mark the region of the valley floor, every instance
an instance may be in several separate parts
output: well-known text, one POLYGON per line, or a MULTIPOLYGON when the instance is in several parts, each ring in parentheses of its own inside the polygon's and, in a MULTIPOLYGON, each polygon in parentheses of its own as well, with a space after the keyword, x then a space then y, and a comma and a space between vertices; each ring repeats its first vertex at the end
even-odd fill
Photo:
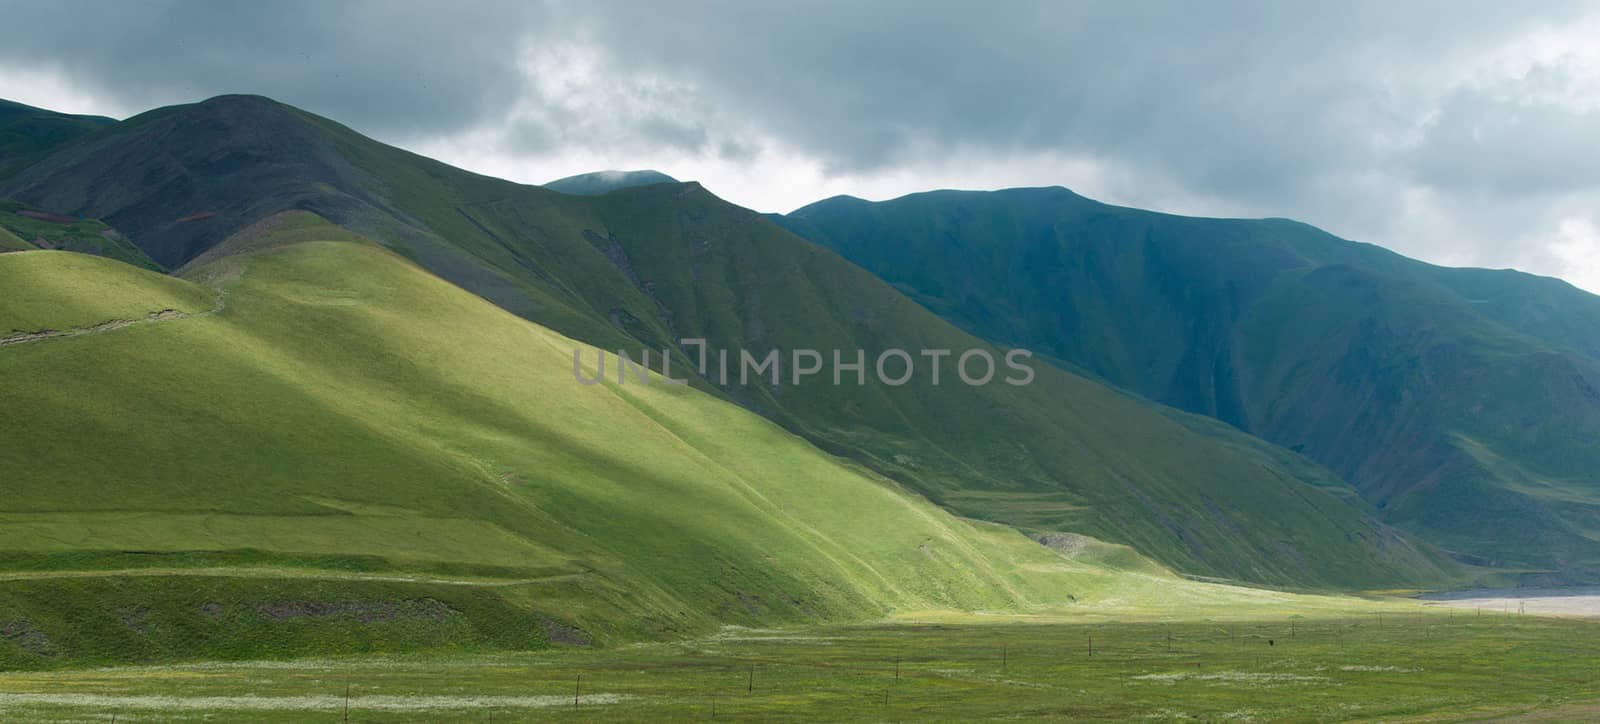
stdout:
POLYGON ((1323 617, 1129 623, 899 621, 861 626, 762 630, 729 628, 716 635, 682 642, 529 653, 338 658, 0 673, 0 719, 303 721, 494 721, 829 720, 930 721, 1000 718, 1098 720, 1387 720, 1465 721, 1594 711, 1599 697, 1600 623, 1504 614, 1476 616, 1457 611, 1414 608, 1407 612, 1362 610, 1323 617))
POLYGON ((1428 597, 1435 605, 1474 610, 1480 615, 1490 613, 1523 613, 1537 615, 1600 618, 1600 586, 1543 589, 1535 588, 1505 589, 1483 589, 1451 592, 1428 597))

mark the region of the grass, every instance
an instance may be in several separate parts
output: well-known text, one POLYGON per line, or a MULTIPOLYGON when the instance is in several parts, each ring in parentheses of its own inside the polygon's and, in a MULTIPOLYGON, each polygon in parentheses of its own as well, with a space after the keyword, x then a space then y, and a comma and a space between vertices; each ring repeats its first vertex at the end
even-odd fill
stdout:
POLYGON ((8 230, 0 226, 0 252, 6 252, 27 250, 31 250, 37 248, 25 241, 8 230))
MULTIPOLYGON (((372 141, 341 125, 263 98, 231 96, 142 114, 62 149, 7 189, 28 202, 115 218, 151 255, 190 279, 205 280, 233 255, 295 241, 371 239, 465 290, 560 334, 609 350, 672 347, 679 338, 706 338, 716 349, 745 350, 964 349, 985 344, 953 327, 869 273, 692 184, 656 184, 579 197, 472 174, 372 141), (185 168, 190 183, 174 194, 97 194, 99 188, 141 188, 170 162, 185 168), (220 157, 273 160, 225 169, 205 160, 220 157)), ((935 390, 927 374, 905 388, 802 386, 697 387, 758 413, 831 454, 946 506, 960 516, 1019 526, 1038 534, 1069 530, 1126 545, 1186 573, 1273 585, 1320 589, 1444 585, 1458 579, 1462 571, 1446 557, 1379 524, 1336 477, 1312 464, 1254 450, 1237 430, 1197 434, 1156 406, 1039 362, 1038 381, 1025 391, 998 384, 979 390, 948 382, 935 390)), ((372 361, 354 353, 339 362, 352 369, 371 368, 372 361)), ((409 377, 427 399, 441 380, 409 377)), ((599 476, 640 474, 631 468, 585 471, 599 476)), ((365 353, 408 356, 368 344, 365 353)), ((439 439, 458 437, 468 428, 447 428, 439 439)), ((383 395, 417 394, 397 384, 383 395)), ((312 320, 331 310, 325 306, 306 310, 312 320)), ((490 355, 499 351, 475 341, 471 348, 490 355)))
MULTIPOLYGON (((46 219, 29 217, 24 213, 37 210, 13 201, 0 199, 0 227, 5 235, 28 243, 27 248, 57 249, 113 258, 139 267, 159 271, 164 270, 129 240, 104 223, 95 219, 77 218, 46 219)), ((16 245, 0 238, 0 250, 15 250, 16 245)))
POLYGON ((7 289, 7 298, 0 310, 0 338, 15 333, 75 330, 109 322, 139 320, 169 310, 192 314, 211 309, 216 302, 216 293, 198 286, 91 256, 61 251, 29 251, 6 256, 0 267, 0 287, 7 289))
POLYGON ((178 720, 222 716, 231 721, 304 721, 307 717, 342 718, 348 686, 350 721, 711 720, 751 721, 1054 719, 1090 720, 1459 721, 1546 711, 1578 719, 1594 711, 1596 663, 1600 663, 1600 625, 1590 622, 1412 608, 1380 614, 1331 611, 1266 617, 1258 609, 1239 616, 1129 622, 1067 622, 1058 620, 894 622, 852 626, 758 629, 732 627, 692 640, 599 650, 573 649, 534 653, 414 655, 199 664, 0 674, 0 710, 15 718, 157 718, 178 720))
POLYGON ((1555 480, 1565 487, 1594 490, 1600 458, 1591 442, 1600 432, 1600 344, 1593 332, 1600 321, 1600 299, 1556 280, 1514 272, 1436 267, 1287 220, 1191 218, 1100 204, 1058 187, 994 191, 934 191, 876 203, 845 197, 821 201, 781 218, 779 222, 867 268, 928 309, 984 339, 1024 347, 1149 398, 1216 419, 1313 459, 1353 486, 1384 521, 1466 559, 1504 571, 1540 570, 1582 581, 1600 560, 1594 504, 1530 493, 1525 480, 1555 480))
POLYGON ((515 615, 521 648, 550 645, 540 628, 548 620, 605 644, 704 633, 722 624, 783 625, 868 620, 911 611, 1127 610, 1137 602, 1232 605, 1297 597, 1186 581, 1121 548, 1090 545, 1069 556, 1057 553, 1002 525, 961 519, 850 461, 832 457, 745 409, 691 387, 576 384, 571 355, 581 344, 515 317, 370 243, 307 241, 225 259, 194 275, 222 286, 227 304, 213 307, 214 290, 101 258, 40 251, 0 256, 0 276, 27 283, 29 303, 9 313, 33 326, 63 327, 169 308, 214 310, 71 337, 34 340, 0 348, 1 438, 29 442, 0 448, 0 477, 9 483, 0 507, 0 624, 19 634, 0 638, 0 665, 33 668, 216 656, 278 656, 322 650, 411 650, 437 647, 455 631, 451 615, 406 619, 399 634, 331 614, 306 633, 260 612, 287 604, 315 611, 386 611, 436 599, 493 647, 507 644, 482 622, 515 615), (207 612, 212 602, 240 612, 243 634, 217 627, 207 612), (149 608, 150 632, 124 620, 140 604, 149 608))

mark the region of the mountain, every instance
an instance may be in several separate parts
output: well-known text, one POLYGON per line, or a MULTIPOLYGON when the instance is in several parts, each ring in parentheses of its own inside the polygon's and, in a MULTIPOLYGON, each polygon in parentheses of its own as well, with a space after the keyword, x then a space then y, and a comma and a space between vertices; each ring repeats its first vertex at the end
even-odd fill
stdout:
POLYGON ((677 183, 677 180, 665 174, 652 170, 621 171, 607 170, 570 176, 544 184, 545 188, 563 193, 579 195, 598 195, 625 188, 664 183, 677 183))
MULTIPOLYGON (((216 261, 180 280, 91 256, 46 251, 0 255, 0 280, 8 291, 0 330, 56 330, 55 336, 9 337, 0 350, 0 394, 9 402, 0 435, 17 442, 0 452, 0 477, 8 481, 0 527, 0 560, 37 574, 0 581, 0 620, 22 614, 39 627, 59 616, 18 586, 134 586, 141 571, 173 576, 139 620, 211 635, 206 596, 252 626, 318 624, 320 605, 369 606, 364 623, 452 624, 492 644, 493 615, 555 621, 570 635, 622 640, 738 624, 853 620, 912 610, 1019 610, 1138 593, 1141 587, 1187 585, 1153 566, 1116 570, 1087 555, 1069 559, 1002 526, 960 520, 855 465, 826 455, 775 425, 703 391, 659 385, 578 385, 571 370, 574 341, 504 312, 375 245, 352 239, 301 211, 281 219, 266 250, 216 261), (417 593, 381 582, 455 580, 464 593, 417 593), (333 581, 310 597, 271 580, 333 581)), ((85 655, 106 655, 122 643, 150 653, 136 626, 111 626, 98 641, 69 641, 85 655)), ((92 631, 119 612, 111 603, 71 599, 85 619, 45 634, 92 631)), ((10 637, 0 640, 0 661, 40 662, 10 649, 10 637)), ((261 641, 282 641, 295 632, 272 630, 261 641)))
POLYGON ((841 196, 810 205, 779 219, 783 225, 872 271, 928 309, 987 340, 1033 348, 1062 364, 1175 407, 1210 416, 1318 461, 1354 485, 1385 519, 1475 562, 1592 578, 1600 567, 1600 382, 1600 299, 1556 280, 1514 272, 1436 267, 1291 221, 1189 218, 1105 205, 1058 187, 982 192, 937 191, 876 203, 841 196))
POLYGON ((112 125, 115 121, 106 117, 62 114, 0 99, 0 179, 4 179, 42 157, 52 150, 92 131, 112 125))
MULTIPOLYGON (((676 377, 694 367, 683 338, 705 339, 712 350, 788 351, 984 350, 998 359, 1005 353, 961 331, 855 265, 692 183, 639 185, 598 196, 571 195, 479 176, 373 141, 335 123, 257 96, 227 96, 196 104, 152 111, 68 145, 0 185, 0 194, 60 214, 102 219, 158 261, 185 276, 280 244, 339 236, 374 240, 450 283, 565 336, 608 350, 670 352, 676 377), (292 220, 307 211, 339 228, 302 231, 292 220)), ((1184 573, 1290 586, 1381 587, 1442 583, 1459 574, 1442 556, 1377 522, 1348 485, 1314 463, 1221 425, 1146 402, 1075 374, 1038 364, 1030 386, 957 384, 948 359, 942 385, 923 373, 904 386, 773 382, 723 384, 712 375, 694 377, 693 387, 758 412, 832 455, 862 466, 963 516, 1005 523, 1042 537, 1067 531, 1129 546, 1184 573)))

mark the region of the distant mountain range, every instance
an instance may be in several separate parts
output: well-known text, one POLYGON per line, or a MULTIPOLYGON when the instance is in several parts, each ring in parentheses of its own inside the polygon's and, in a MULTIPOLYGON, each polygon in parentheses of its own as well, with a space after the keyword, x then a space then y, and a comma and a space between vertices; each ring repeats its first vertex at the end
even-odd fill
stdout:
MULTIPOLYGON (((647 174, 598 176, 573 182, 588 194, 605 178, 626 187, 599 195, 574 195, 482 177, 373 141, 329 120, 259 97, 227 96, 196 104, 154 110, 57 146, 47 157, 0 181, 0 195, 51 213, 102 220, 161 266, 184 275, 275 245, 331 235, 264 235, 284 212, 309 212, 350 234, 381 243, 452 283, 559 333, 608 349, 672 349, 680 371, 691 365, 676 340, 701 337, 720 349, 963 349, 984 344, 839 256, 786 231, 771 220, 718 199, 697 184, 664 181, 647 174)), ((1280 585, 1356 588, 1439 583, 1460 574, 1441 554, 1380 523, 1347 483, 1305 458, 1218 424, 1133 397, 1070 371, 1043 366, 1028 388, 944 386, 934 390, 925 378, 904 387, 737 386, 696 379, 696 386, 768 417, 828 452, 854 461, 960 514, 1013 525, 1036 535, 1071 532, 1126 544, 1185 573, 1280 585)))
POLYGON ((89 267, 41 250, 3 257, 14 294, 1 315, 0 378, 8 398, 32 400, 0 433, 27 442, 0 455, 0 475, 16 487, 0 514, 31 515, 17 531, 104 516, 70 547, 46 555, 0 535, 0 561, 58 568, 152 544, 170 556, 255 556, 437 571, 470 565, 440 519, 479 520, 507 536, 473 543, 509 562, 536 548, 552 576, 600 576, 560 595, 598 607, 570 622, 593 629, 643 615, 658 629, 702 625, 740 609, 748 622, 788 620, 809 610, 845 618, 908 605, 1030 606, 1121 572, 1155 570, 1121 545, 1183 574, 1279 586, 1338 589, 1448 586, 1475 578, 1587 579, 1600 573, 1595 471, 1600 469, 1600 300, 1557 281, 1510 272, 1437 268, 1286 220, 1193 219, 1103 205, 1059 188, 919 194, 881 204, 836 197, 782 216, 761 216, 657 172, 596 172, 533 187, 481 176, 376 142, 332 121, 256 96, 226 96, 113 121, 0 105, 0 250, 63 249, 108 257, 89 267), (607 383, 602 406, 589 409, 558 354, 565 338, 611 350, 669 352, 676 377, 695 366, 685 338, 726 350, 1030 349, 1040 355, 1032 385, 884 384, 734 384, 701 374, 682 395, 607 383), (349 532, 276 552, 254 532, 189 526, 184 515, 351 517, 371 531, 395 524, 433 544, 388 556, 349 532), (1017 580, 999 559, 1024 557, 1015 531, 1123 560, 1054 582, 1017 580), (883 505, 936 515, 923 545, 873 544, 875 531, 923 529, 883 505), (769 501, 737 515, 705 475, 769 501), (126 527, 148 515, 175 516, 159 546, 126 527), (799 438, 775 437, 720 399, 767 418, 799 438), (778 555, 753 531, 772 526, 790 531, 778 555), (600 590, 653 590, 632 604, 600 590), (702 501, 675 507, 664 490, 702 501))
POLYGON ((1442 268, 1406 258, 1376 246, 1351 242, 1294 221, 1189 218, 1101 204, 1058 187, 983 192, 935 191, 878 203, 843 197, 821 201, 776 219, 783 226, 839 253, 963 329, 1000 344, 1030 347, 1072 368, 1160 402, 1217 419, 1320 462, 1355 486, 1384 519, 1475 563, 1525 570, 1552 570, 1587 579, 1600 572, 1600 325, 1600 298, 1557 280, 1511 271, 1442 268))

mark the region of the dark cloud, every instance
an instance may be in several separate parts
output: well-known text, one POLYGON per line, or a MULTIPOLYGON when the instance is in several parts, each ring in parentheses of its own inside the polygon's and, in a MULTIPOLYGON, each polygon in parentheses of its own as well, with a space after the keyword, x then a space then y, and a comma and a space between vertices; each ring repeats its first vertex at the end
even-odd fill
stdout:
POLYGON ((50 66, 86 91, 134 108, 231 92, 263 92, 398 143, 470 138, 510 157, 635 155, 644 166, 666 155, 755 164, 778 152, 808 161, 830 179, 913 178, 954 158, 1002 167, 1014 159, 1063 160, 1063 185, 1069 160, 1089 164, 1118 202, 1155 205, 1181 198, 1185 210, 1292 216, 1434 260, 1500 265, 1530 263, 1561 271, 1539 244, 1559 229, 1588 229, 1600 207, 1600 55, 1583 56, 1584 28, 1600 33, 1595 7, 1582 3, 1427 2, 1275 3, 886 2, 500 3, 303 2, 247 4, 231 2, 57 3, 3 3, 0 67, 50 66))
POLYGON ((0 5, 0 64, 13 66, 48 65, 89 90, 133 109, 233 92, 259 93, 324 113, 372 133, 421 134, 454 131, 505 111, 521 95, 526 81, 514 63, 515 52, 530 29, 543 26, 542 8, 520 3, 451 2, 428 5, 413 2, 211 1, 90 2, 67 0, 59 2, 6 2, 0 5))
MULTIPOLYGON (((964 146, 1011 152, 1063 151, 1115 158, 1225 194, 1279 193, 1330 165, 1372 164, 1371 136, 1417 121, 1394 95, 1408 67, 1449 62, 1540 18, 1511 11, 1504 3, 1410 4, 1393 11, 1378 3, 1316 8, 1290 3, 1095 4, 1046 2, 968 4, 932 9, 926 4, 836 3, 786 3, 776 8, 733 2, 706 12, 686 13, 673 4, 652 4, 630 13, 572 10, 568 17, 610 50, 620 73, 649 71, 696 79, 717 106, 737 108, 761 127, 823 159, 838 173, 858 172, 917 160, 918 153, 964 146)), ((1545 19, 1559 22, 1566 14, 1554 9, 1545 19)))

